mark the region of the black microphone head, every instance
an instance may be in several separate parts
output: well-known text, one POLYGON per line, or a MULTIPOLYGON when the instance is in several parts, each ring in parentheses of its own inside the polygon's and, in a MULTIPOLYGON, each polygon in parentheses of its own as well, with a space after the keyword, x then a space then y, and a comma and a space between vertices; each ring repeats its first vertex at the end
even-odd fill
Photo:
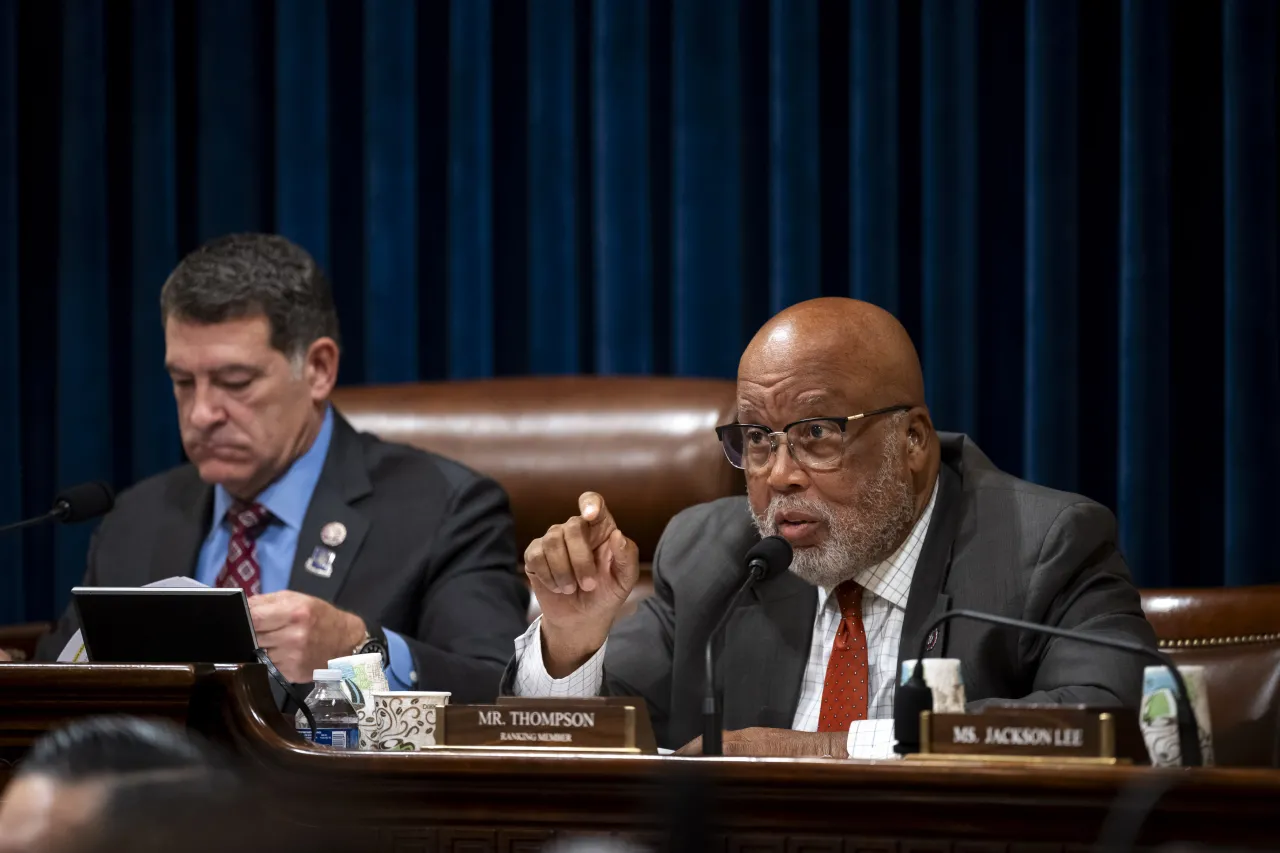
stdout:
POLYGON ((748 550, 745 561, 749 571, 759 572, 757 580, 763 580, 787 570, 792 560, 793 550, 789 542, 781 536, 775 535, 762 539, 748 550))
POLYGON ((61 510, 59 520, 65 523, 72 523, 92 519, 105 514, 111 510, 114 504, 114 492, 106 482, 96 481, 79 484, 68 488, 57 495, 54 504, 55 510, 61 510))

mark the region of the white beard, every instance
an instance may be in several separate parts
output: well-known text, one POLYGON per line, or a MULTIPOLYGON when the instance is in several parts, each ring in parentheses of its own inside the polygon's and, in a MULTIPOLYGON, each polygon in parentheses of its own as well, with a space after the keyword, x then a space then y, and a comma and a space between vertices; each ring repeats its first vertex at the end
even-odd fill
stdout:
POLYGON ((827 538, 820 545, 795 548, 790 571, 812 585, 832 589, 887 558, 900 546, 916 517, 915 497, 909 483, 894 475, 898 463, 893 431, 888 431, 883 442, 881 463, 873 480, 867 484, 855 507, 834 508, 823 502, 814 501, 795 495, 774 495, 763 514, 751 514, 761 537, 776 535, 778 531, 774 518, 778 512, 801 511, 822 519, 828 530, 827 538))

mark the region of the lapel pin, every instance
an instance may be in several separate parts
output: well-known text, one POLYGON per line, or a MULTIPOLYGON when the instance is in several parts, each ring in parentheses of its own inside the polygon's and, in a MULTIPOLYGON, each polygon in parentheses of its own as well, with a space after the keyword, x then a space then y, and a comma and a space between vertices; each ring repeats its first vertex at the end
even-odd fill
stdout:
POLYGON ((335 552, 327 548, 317 547, 303 565, 306 570, 322 578, 327 578, 331 577, 336 556, 335 552))
POLYGON ((937 643, 939 633, 939 629, 935 628, 928 636, 926 646, 926 651, 932 651, 937 643))
POLYGON ((345 525, 340 522, 331 522, 323 526, 320 537, 323 544, 330 547, 335 547, 341 545, 345 540, 347 533, 345 525))

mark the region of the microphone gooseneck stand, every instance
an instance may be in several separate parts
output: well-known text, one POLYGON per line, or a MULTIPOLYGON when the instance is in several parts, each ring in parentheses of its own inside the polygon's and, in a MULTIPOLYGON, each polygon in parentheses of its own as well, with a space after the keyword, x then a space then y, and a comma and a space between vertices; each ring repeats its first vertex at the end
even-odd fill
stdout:
POLYGON ((58 506, 43 515, 13 523, 8 524, 0 527, 0 534, 24 529, 62 518, 66 511, 62 506, 58 506))
POLYGON ((705 693, 703 703, 704 728, 701 753, 706 756, 717 756, 723 754, 722 729, 722 711, 716 690, 714 644, 743 595, 757 582, 773 574, 784 571, 789 567, 793 554, 792 546, 785 538, 775 535, 761 540, 751 547, 745 557, 747 576, 730 601, 728 606, 708 637, 705 647, 705 693))
POLYGON ((703 755, 721 755, 723 750, 722 737, 722 710, 719 705, 715 683, 715 659, 713 651, 714 642, 724 627, 742 597, 765 573, 765 569, 753 567, 748 577, 738 589, 731 600, 728 607, 713 629, 705 648, 705 675, 707 687, 703 703, 704 728, 702 750, 703 755))

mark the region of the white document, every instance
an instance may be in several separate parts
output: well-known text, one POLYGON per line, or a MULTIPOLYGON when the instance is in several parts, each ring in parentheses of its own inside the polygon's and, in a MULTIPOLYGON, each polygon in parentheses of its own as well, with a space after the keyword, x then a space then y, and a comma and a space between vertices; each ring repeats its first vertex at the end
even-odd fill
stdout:
MULTIPOLYGON (((59 655, 57 661, 74 663, 89 662, 82 638, 81 631, 77 630, 59 655)), ((205 585, 191 578, 185 577, 172 577, 144 585, 146 587, 177 588, 207 588, 205 585)))

